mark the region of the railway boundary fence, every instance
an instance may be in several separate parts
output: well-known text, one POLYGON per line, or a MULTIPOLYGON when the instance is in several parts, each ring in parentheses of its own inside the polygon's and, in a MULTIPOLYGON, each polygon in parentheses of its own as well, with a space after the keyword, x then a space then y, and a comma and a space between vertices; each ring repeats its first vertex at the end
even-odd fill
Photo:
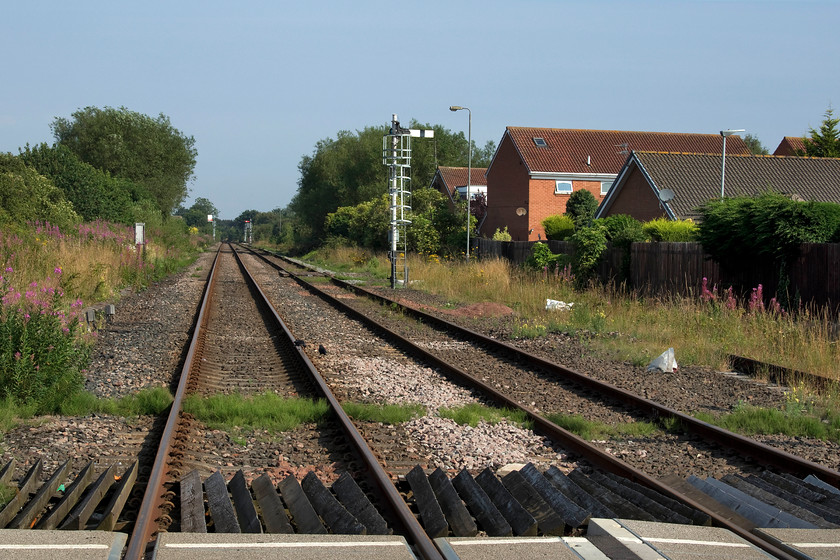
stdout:
MULTIPOLYGON (((716 285, 719 294, 732 286, 736 297, 747 297, 760 284, 767 299, 787 290, 787 301, 830 307, 840 311, 840 244, 805 243, 800 246, 799 254, 788 270, 789 285, 781 287, 779 269, 771 265, 759 266, 750 265, 736 270, 724 269, 707 254, 700 243, 651 242, 647 243, 633 243, 630 248, 629 269, 622 271, 624 251, 609 244, 598 265, 598 275, 603 283, 626 281, 631 288, 644 295, 701 294, 702 278, 706 278, 709 291, 716 285)), ((499 241, 480 238, 475 240, 475 250, 479 258, 503 258, 518 266, 526 262, 535 241, 499 241)), ((544 241, 553 253, 574 255, 574 245, 569 241, 544 241)))

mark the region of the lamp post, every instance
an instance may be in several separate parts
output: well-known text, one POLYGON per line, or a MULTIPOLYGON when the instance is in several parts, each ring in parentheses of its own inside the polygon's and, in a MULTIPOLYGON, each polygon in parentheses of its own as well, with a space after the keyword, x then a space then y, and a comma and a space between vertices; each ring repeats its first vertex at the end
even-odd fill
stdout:
POLYGON ((722 158, 721 175, 721 187, 720 194, 721 200, 724 196, 725 166, 726 142, 726 138, 734 134, 744 132, 744 129, 729 129, 725 130, 721 130, 720 134, 723 138, 722 158))
POLYGON ((468 110, 468 179, 466 187, 467 213, 466 230, 467 244, 466 259, 469 263, 470 252, 470 248, 471 200, 470 196, 471 184, 471 118, 471 111, 468 107, 456 106, 450 106, 450 111, 468 110))

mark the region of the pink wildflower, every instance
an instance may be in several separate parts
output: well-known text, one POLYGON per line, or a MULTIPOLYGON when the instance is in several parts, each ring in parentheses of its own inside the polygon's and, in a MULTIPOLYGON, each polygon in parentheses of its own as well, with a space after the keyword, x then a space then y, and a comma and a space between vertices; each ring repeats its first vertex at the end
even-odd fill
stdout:
POLYGON ((705 302, 707 302, 716 300, 716 294, 717 288, 714 284, 712 291, 709 291, 708 286, 708 279, 704 276, 702 280, 701 291, 701 299, 705 302))
POLYGON ((733 310, 737 307, 737 303, 734 297, 733 292, 733 288, 731 285, 726 292, 727 297, 725 306, 729 310, 733 310))
POLYGON ((764 311, 763 294, 763 288, 762 284, 758 284, 757 288, 753 288, 749 303, 749 310, 751 313, 760 312, 764 311))

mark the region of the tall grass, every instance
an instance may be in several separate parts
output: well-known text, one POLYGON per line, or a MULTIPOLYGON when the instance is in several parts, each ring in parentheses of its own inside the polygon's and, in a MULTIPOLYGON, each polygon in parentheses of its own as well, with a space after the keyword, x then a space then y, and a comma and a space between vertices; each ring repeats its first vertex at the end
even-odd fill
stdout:
POLYGON ((91 338, 79 322, 78 315, 83 306, 114 297, 125 286, 142 287, 194 259, 206 239, 187 235, 185 227, 179 220, 169 220, 146 230, 146 246, 135 247, 133 227, 99 221, 79 225, 65 231, 48 223, 6 224, 0 231, 0 381, 0 398, 9 399, 20 405, 34 405, 37 413, 54 413, 83 388, 82 371, 88 362, 91 338))

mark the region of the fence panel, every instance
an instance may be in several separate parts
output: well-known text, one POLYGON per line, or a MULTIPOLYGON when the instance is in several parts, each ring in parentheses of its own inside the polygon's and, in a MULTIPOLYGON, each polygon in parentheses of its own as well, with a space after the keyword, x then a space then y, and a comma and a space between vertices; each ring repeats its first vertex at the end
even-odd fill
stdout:
MULTIPOLYGON (((777 295, 779 270, 771 264, 760 266, 749 265, 737 270, 724 270, 706 254, 699 243, 658 243, 632 243, 629 276, 630 286, 647 295, 692 294, 699 295, 703 277, 707 278, 709 290, 716 286, 720 295, 732 285, 737 298, 747 298, 760 283, 767 299, 777 295)), ((791 297, 798 297, 804 304, 829 305, 836 309, 840 306, 840 244, 802 244, 799 256, 789 269, 791 297)), ((535 242, 523 241, 501 242, 479 238, 477 243, 478 257, 483 258, 504 258, 517 265, 523 264, 527 259, 535 242)), ((622 250, 608 246, 599 264, 598 275, 603 282, 622 279, 622 250)), ((574 254, 573 243, 566 241, 547 241, 552 253, 574 254)))

